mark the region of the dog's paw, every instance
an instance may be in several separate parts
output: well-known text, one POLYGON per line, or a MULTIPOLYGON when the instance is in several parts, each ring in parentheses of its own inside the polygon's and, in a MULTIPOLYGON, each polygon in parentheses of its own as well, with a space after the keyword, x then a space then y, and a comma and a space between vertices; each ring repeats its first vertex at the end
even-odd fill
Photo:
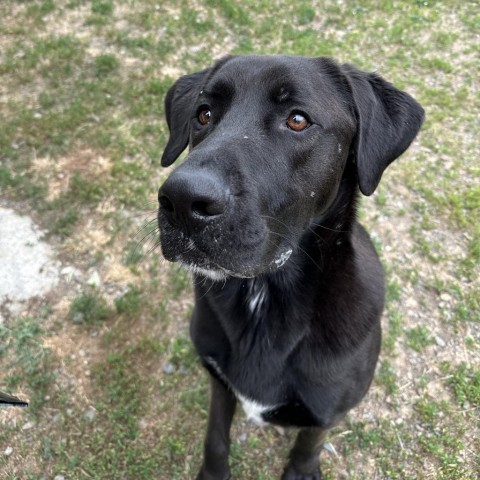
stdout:
POLYGON ((213 474, 206 472, 203 467, 198 474, 196 478, 196 480, 231 480, 230 472, 226 472, 221 474, 213 474))
POLYGON ((297 470, 290 466, 288 466, 285 470, 280 480, 321 480, 322 478, 320 470, 310 473, 304 474, 306 473, 299 473, 297 470))

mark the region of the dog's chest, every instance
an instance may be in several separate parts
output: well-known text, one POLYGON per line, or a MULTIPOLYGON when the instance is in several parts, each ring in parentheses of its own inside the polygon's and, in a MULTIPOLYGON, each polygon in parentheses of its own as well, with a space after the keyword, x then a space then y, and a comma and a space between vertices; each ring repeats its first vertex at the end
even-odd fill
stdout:
POLYGON ((205 359, 208 364, 215 372, 220 379, 225 383, 234 394, 237 399, 241 404, 244 411, 247 417, 247 419, 260 426, 266 425, 268 423, 263 416, 268 412, 274 411, 277 407, 276 405, 264 405, 251 398, 244 395, 233 385, 221 369, 217 362, 212 357, 208 357, 205 359))

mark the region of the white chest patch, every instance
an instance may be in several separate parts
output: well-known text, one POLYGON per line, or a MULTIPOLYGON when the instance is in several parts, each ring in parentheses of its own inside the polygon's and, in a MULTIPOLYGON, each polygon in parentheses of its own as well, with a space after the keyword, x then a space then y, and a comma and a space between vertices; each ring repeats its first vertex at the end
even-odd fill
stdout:
POLYGON ((262 414, 267 411, 275 409, 275 406, 263 405, 254 400, 243 395, 231 384, 223 373, 215 360, 211 357, 207 357, 206 360, 214 369, 219 376, 229 387, 236 397, 240 402, 248 420, 259 426, 264 426, 268 423, 263 419, 262 414))
POLYGON ((243 409, 246 415, 248 420, 259 426, 264 426, 268 423, 263 419, 262 414, 267 411, 271 410, 275 407, 262 405, 257 402, 253 400, 250 400, 237 392, 233 390, 236 396, 241 403, 243 409))
POLYGON ((248 303, 249 310, 251 314, 255 314, 256 311, 260 310, 265 301, 267 297, 267 290, 265 286, 259 282, 252 280, 250 287, 248 303))

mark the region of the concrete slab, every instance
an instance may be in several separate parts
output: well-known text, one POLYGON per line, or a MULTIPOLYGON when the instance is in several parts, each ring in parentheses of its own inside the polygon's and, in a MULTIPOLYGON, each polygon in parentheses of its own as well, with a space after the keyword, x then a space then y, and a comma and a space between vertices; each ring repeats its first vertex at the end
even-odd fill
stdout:
MULTIPOLYGON (((41 239, 43 233, 34 223, 30 217, 20 215, 10 208, 0 207, 0 306, 14 314, 18 312, 24 302, 33 297, 44 294, 53 288, 59 281, 61 263, 55 259, 54 251, 50 245, 41 239)), ((4 320, 0 311, 0 323, 4 320)))

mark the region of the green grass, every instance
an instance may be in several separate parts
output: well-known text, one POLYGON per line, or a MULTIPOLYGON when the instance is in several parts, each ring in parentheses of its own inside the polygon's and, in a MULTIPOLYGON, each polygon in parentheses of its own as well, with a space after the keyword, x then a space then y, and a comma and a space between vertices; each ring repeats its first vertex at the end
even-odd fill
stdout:
POLYGON ((448 362, 442 364, 442 370, 449 373, 448 382, 454 393, 458 404, 467 408, 476 408, 480 407, 480 371, 463 363, 453 368, 448 362))
POLYGON ((428 327, 423 325, 406 330, 405 334, 406 340, 406 344, 411 348, 417 352, 421 352, 424 348, 435 343, 433 338, 430 334, 428 327))
POLYGON ((135 315, 139 311, 141 307, 142 297, 142 293, 135 285, 131 285, 128 291, 123 295, 115 300, 115 305, 117 313, 126 315, 131 316, 135 315))
POLYGON ((15 394, 16 390, 21 389, 28 393, 29 413, 34 416, 40 415, 41 410, 47 401, 47 396, 55 379, 54 369, 55 363, 50 350, 43 345, 42 337, 45 333, 42 327, 42 318, 35 318, 25 317, 20 319, 11 327, 0 325, 0 364, 5 375, 2 379, 2 389, 15 394))
MULTIPOLYGON (((105 301, 98 292, 92 291, 81 295, 72 301, 69 314, 71 320, 75 323, 80 323, 88 325, 96 325, 100 324, 108 318, 111 314, 111 312, 105 301)), ((118 300, 121 307, 117 306, 117 310, 122 314, 122 309, 128 309, 131 303, 124 299, 124 300, 118 300)))
MULTIPOLYGON (((89 478, 182 479, 194 477, 199 465, 208 401, 207 382, 188 337, 188 317, 192 310, 190 278, 184 271, 161 260, 159 251, 151 251, 158 239, 155 227, 156 192, 166 174, 159 162, 168 136, 163 101, 176 76, 201 69, 223 54, 284 53, 313 56, 328 55, 378 73, 415 96, 426 109, 426 122, 412 149, 388 169, 374 198, 362 201, 361 220, 375 234, 374 241, 387 271, 387 299, 383 325, 382 360, 369 398, 330 435, 339 457, 322 452, 326 480, 346 474, 352 479, 429 479, 473 480, 480 466, 473 452, 479 451, 479 401, 480 295, 478 267, 480 261, 478 135, 479 92, 476 87, 480 49, 475 41, 480 17, 474 3, 453 3, 445 0, 365 2, 323 0, 274 3, 265 0, 145 1, 14 0, 0 3, 0 76, 2 101, 0 105, 0 197, 21 212, 31 214, 46 232, 46 239, 55 246, 63 265, 75 265, 87 279, 90 267, 98 271, 103 282, 95 289, 78 280, 65 281, 55 293, 23 307, 17 318, 9 318, 0 327, 0 389, 28 395, 31 405, 17 423, 2 419, 0 445, 15 445, 15 457, 0 456, 1 478, 89 478), (49 338, 57 335, 76 342, 85 353, 48 349, 49 338), (20 427, 31 417, 37 425, 26 433, 20 427), (443 347, 433 340, 437 335, 447 342, 443 347), (174 372, 164 373, 166 364, 173 364, 174 372)), ((234 478, 272 480, 279 477, 294 435, 253 429, 238 414, 232 435, 232 469, 234 478)))

